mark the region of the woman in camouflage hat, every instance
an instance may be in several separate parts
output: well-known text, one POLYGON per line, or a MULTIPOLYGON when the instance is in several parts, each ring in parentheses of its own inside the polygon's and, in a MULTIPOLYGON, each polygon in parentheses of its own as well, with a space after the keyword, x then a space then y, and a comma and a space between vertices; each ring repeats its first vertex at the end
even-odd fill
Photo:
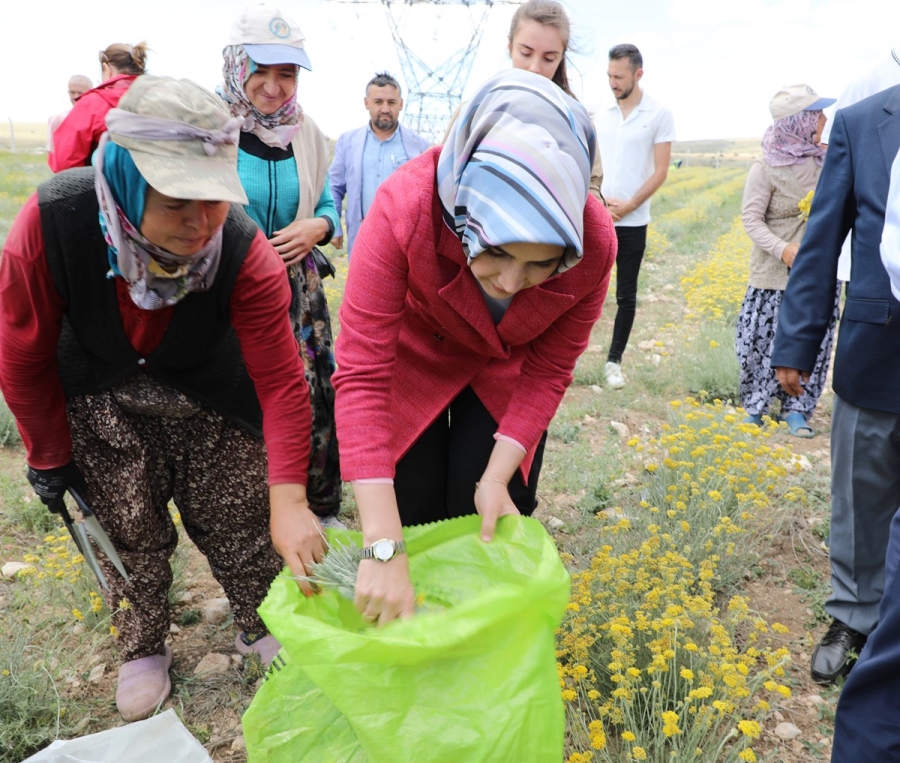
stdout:
POLYGON ((205 555, 231 603, 234 620, 243 631, 235 641, 238 652, 256 652, 267 662, 279 648, 255 612, 284 562, 300 576, 324 553, 321 528, 305 497, 310 436, 309 395, 287 313, 290 296, 282 262, 241 206, 247 201, 235 168, 239 125, 216 96, 189 81, 142 76, 107 117, 108 130, 97 152, 97 166, 64 171, 42 185, 21 211, 7 239, 0 262, 0 387, 19 425, 27 452, 28 476, 40 498, 53 509, 73 489, 86 499, 125 566, 127 580, 102 553, 99 562, 110 587, 104 592, 118 636, 121 663, 116 700, 122 716, 130 721, 150 716, 171 692, 168 593, 172 578, 169 561, 178 535, 167 507, 174 500, 188 534, 205 555))

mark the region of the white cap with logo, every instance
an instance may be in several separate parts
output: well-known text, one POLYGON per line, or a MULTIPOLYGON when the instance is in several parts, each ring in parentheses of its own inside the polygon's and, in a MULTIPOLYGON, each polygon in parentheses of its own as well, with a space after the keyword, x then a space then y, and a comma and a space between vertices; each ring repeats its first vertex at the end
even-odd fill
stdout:
POLYGON ((250 59, 259 65, 293 64, 311 71, 311 65, 303 44, 305 37, 295 22, 283 15, 279 9, 265 4, 246 7, 232 27, 229 37, 228 45, 242 45, 250 59))
POLYGON ((835 103, 837 99, 820 97, 813 88, 806 84, 786 85, 774 95, 769 104, 770 112, 774 120, 781 119, 803 111, 821 110, 835 103))

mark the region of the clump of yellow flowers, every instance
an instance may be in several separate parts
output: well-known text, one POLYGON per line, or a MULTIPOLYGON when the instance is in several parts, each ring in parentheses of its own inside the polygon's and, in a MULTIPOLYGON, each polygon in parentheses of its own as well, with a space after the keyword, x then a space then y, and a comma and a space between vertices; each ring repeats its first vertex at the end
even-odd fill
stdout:
POLYGON ((707 255, 682 279, 681 284, 688 306, 696 317, 726 321, 735 321, 747 289, 750 256, 752 244, 744 231, 742 222, 739 216, 733 222, 729 231, 719 237, 707 255))
MULTIPOLYGON (((761 428, 742 425, 742 415, 719 402, 707 403, 690 398, 672 403, 672 422, 659 438, 643 443, 636 439, 629 442, 646 469, 639 506, 621 508, 602 531, 607 542, 596 550, 588 569, 573 574, 571 601, 557 640, 558 674, 567 709, 570 744, 568 763, 639 760, 692 762, 757 760, 752 745, 761 735, 760 721, 778 698, 791 694, 784 677, 790 654, 778 641, 787 629, 752 612, 746 599, 736 594, 722 601, 721 591, 745 570, 746 558, 742 553, 759 531, 756 518, 790 468, 790 452, 769 442, 778 425, 761 428)), ((800 500, 797 489, 780 492, 779 500, 800 500)))
POLYGON ((814 195, 814 190, 811 190, 805 197, 798 202, 798 207, 800 211, 799 218, 805 221, 809 219, 809 216, 812 202, 814 195))

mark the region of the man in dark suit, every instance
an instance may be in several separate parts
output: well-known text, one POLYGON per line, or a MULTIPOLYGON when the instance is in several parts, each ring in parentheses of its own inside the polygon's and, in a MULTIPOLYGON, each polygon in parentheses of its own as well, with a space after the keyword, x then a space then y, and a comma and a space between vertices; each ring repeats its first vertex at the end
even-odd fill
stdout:
POLYGON ((782 385, 789 394, 799 395, 812 367, 831 318, 841 244, 852 228, 852 271, 839 333, 833 373, 834 402, 831 436, 832 478, 832 511, 830 549, 833 593, 825 604, 833 622, 811 656, 812 679, 828 685, 846 674, 879 618, 879 606, 885 587, 885 557, 891 520, 900 505, 900 304, 894 297, 879 252, 884 224, 891 166, 900 146, 900 86, 895 86, 837 112, 823 169, 813 201, 808 227, 793 267, 781 307, 772 361, 782 385))

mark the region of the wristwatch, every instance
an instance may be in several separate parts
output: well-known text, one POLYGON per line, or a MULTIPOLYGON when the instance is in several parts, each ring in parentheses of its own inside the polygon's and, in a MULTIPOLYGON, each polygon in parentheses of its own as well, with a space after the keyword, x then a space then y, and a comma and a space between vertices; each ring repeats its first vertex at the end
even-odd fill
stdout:
POLYGON ((360 559, 374 559, 381 562, 385 562, 389 561, 396 556, 406 551, 406 545, 404 541, 396 541, 384 538, 375 541, 371 546, 362 548, 360 554, 360 559))

